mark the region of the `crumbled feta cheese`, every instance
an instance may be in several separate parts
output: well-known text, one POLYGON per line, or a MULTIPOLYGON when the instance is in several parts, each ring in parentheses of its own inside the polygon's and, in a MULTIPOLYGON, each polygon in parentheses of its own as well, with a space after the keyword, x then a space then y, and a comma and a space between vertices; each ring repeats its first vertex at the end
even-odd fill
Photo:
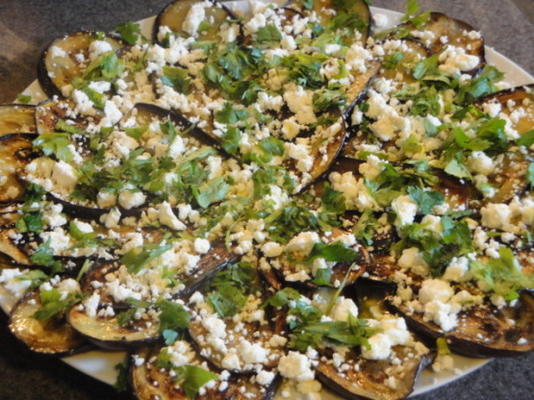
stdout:
POLYGON ((319 236, 316 232, 301 232, 296 236, 291 239, 287 244, 285 250, 287 252, 298 252, 303 254, 308 255, 312 249, 315 243, 321 242, 319 236))
POLYGON ((134 208, 139 207, 145 203, 146 199, 145 194, 139 191, 124 190, 120 192, 118 197, 118 201, 121 207, 128 210, 134 208))
POLYGON ((400 267, 408 269, 419 275, 424 275, 428 274, 429 269, 427 264, 420 253, 418 248, 412 247, 403 250, 401 256, 398 261, 398 264, 400 267))
POLYGON ((417 212, 418 207, 416 203, 412 201, 408 195, 401 195, 394 200, 391 204, 392 210, 396 213, 397 217, 394 223, 398 226, 408 225, 413 223, 417 212))
POLYGON ((197 253, 202 254, 207 254, 210 249, 211 245, 209 241, 209 240, 201 238, 196 238, 194 242, 194 248, 197 253))
POLYGON ((459 282, 465 280, 466 275, 469 269, 469 261, 467 257, 454 257, 451 261, 447 267, 443 276, 443 279, 449 281, 455 281, 459 282))
POLYGON ((159 212, 158 217, 161 224, 169 227, 175 230, 181 231, 186 229, 186 225, 179 220, 174 213, 172 209, 170 204, 166 201, 161 203, 159 207, 159 212))
POLYGON ((261 370, 256 376, 256 382, 263 386, 268 386, 273 380, 275 376, 274 372, 267 371, 265 370, 261 370))
POLYGON ((284 247, 278 243, 274 242, 268 242, 264 244, 263 245, 261 249, 263 253, 266 257, 277 257, 281 255, 284 249, 284 247))
POLYGON ((425 304, 433 300, 437 300, 445 303, 454 295, 454 291, 448 282, 440 279, 428 279, 423 282, 419 291, 419 299, 421 303, 425 304))
POLYGON ((371 336, 368 340, 369 348, 362 346, 361 351, 362 357, 367 359, 374 360, 385 360, 390 356, 392 343, 390 339, 386 334, 382 333, 378 333, 371 336))
POLYGON ((62 228, 58 227, 51 231, 46 231, 39 234, 44 243, 49 242, 51 249, 53 249, 55 254, 58 254, 65 250, 69 249, 71 247, 71 243, 70 238, 62 228))
POLYGON ((75 89, 73 93, 72 92, 72 97, 76 106, 75 107, 75 112, 90 115, 94 115, 95 113, 94 104, 89 98, 87 94, 81 90, 75 89))
POLYGON ((182 29, 190 35, 195 36, 201 23, 206 17, 205 8, 212 5, 207 1, 195 3, 191 6, 187 15, 184 19, 184 21, 182 25, 182 29))
POLYGON ((471 171, 475 173, 484 175, 488 175, 493 172, 495 167, 491 157, 489 157, 482 151, 473 151, 468 158, 467 163, 468 167, 471 171))
POLYGON ((104 214, 100 217, 100 222, 103 223, 106 228, 115 228, 117 227, 121 217, 121 212, 116 208, 112 208, 108 213, 104 214))
POLYGON ((95 40, 90 44, 89 49, 89 53, 91 60, 95 60, 97 58, 101 55, 108 52, 113 51, 111 44, 106 41, 99 40, 95 40))
POLYGON ((442 71, 452 75, 459 74, 463 71, 469 71, 475 68, 479 64, 480 60, 478 56, 467 54, 464 48, 448 45, 445 49, 439 56, 439 60, 442 64, 438 68, 442 71))
POLYGON ((93 294, 89 297, 85 299, 82 303, 84 307, 86 313, 88 317, 93 318, 95 318, 100 301, 100 296, 97 292, 93 292, 93 294))
POLYGON ((290 351, 287 355, 280 358, 278 366, 278 370, 283 377, 299 381, 303 381, 313 379, 315 375, 313 370, 311 368, 311 362, 309 358, 305 355, 294 351, 290 351))
POLYGON ((336 299, 336 302, 331 312, 332 318, 337 321, 347 321, 350 315, 355 318, 358 316, 358 308, 352 299, 341 296, 336 299))
POLYGON ((97 203, 100 208, 110 208, 115 206, 117 201, 117 197, 116 194, 109 192, 104 191, 100 191, 97 195, 97 203))
POLYGON ((295 115, 297 122, 301 124, 311 124, 317 121, 313 107, 313 91, 309 90, 305 90, 302 86, 298 86, 292 83, 285 86, 283 97, 289 108, 295 115))
POLYGON ((101 123, 103 127, 109 127, 114 125, 122 119, 122 113, 114 102, 107 99, 104 106, 104 111, 105 117, 102 119, 101 123))

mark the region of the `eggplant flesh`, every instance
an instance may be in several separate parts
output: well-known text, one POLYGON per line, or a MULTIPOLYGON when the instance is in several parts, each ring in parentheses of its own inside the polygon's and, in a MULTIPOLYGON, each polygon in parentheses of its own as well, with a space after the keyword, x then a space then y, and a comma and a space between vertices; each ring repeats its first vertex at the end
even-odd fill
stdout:
POLYGON ((45 354, 64 355, 72 354, 81 351, 87 344, 84 338, 80 335, 66 322, 64 318, 54 319, 47 321, 39 321, 33 317, 34 313, 40 308, 40 304, 38 291, 34 291, 25 296, 13 309, 10 316, 9 328, 12 333, 30 349, 36 352, 45 354))
POLYGON ((12 133, 32 133, 36 131, 35 120, 34 116, 35 112, 35 106, 29 105, 9 104, 7 105, 0 105, 0 136, 12 133))
POLYGON ((458 325, 449 332, 444 332, 433 322, 425 321, 422 314, 412 312, 402 305, 395 305, 389 298, 388 306, 403 316, 410 328, 428 337, 434 338, 443 337, 447 340, 449 347, 453 352, 469 357, 495 357, 519 355, 534 350, 534 294, 525 290, 521 294, 517 304, 499 309, 491 305, 475 306, 458 314, 458 325))
MULTIPOLYGON (((96 33, 92 32, 75 32, 67 35, 61 38, 54 40, 42 54, 38 67, 38 80, 46 94, 51 97, 55 95, 68 95, 72 87, 69 86, 75 78, 82 77, 91 63, 90 50, 91 43, 97 39, 96 33)), ((121 41, 109 35, 105 35, 104 37, 99 39, 108 43, 113 51, 119 50, 123 45, 121 41)))
MULTIPOLYGON (((175 0, 164 8, 157 17, 153 29, 153 40, 161 45, 165 40, 165 35, 160 35, 161 28, 165 27, 175 34, 190 35, 192 27, 187 27, 186 22, 191 18, 188 14, 194 5, 203 2, 196 0, 175 0)), ((224 4, 214 1, 212 5, 204 9, 205 15, 203 22, 206 22, 205 27, 198 32, 200 40, 219 40, 218 31, 220 26, 229 19, 236 19, 233 13, 224 6, 224 4)))
MULTIPOLYGON (((134 393, 138 400, 187 400, 188 398, 183 390, 178 383, 171 378, 169 374, 156 367, 153 362, 149 361, 159 354, 161 347, 156 347, 151 349, 144 349, 136 354, 137 358, 141 358, 145 360, 142 365, 135 365, 135 363, 131 363, 130 374, 130 382, 134 393)), ((228 387, 224 390, 219 390, 220 385, 216 385, 212 388, 207 390, 205 394, 198 394, 195 398, 198 400, 268 400, 272 399, 280 382, 280 378, 276 377, 269 385, 265 387, 251 382, 250 377, 231 376, 228 380, 228 387)), ((202 359, 197 355, 195 359, 190 363, 193 365, 202 365, 202 359)), ((217 370, 210 368, 211 372, 217 373, 217 370)))
POLYGON ((0 189, 0 203, 11 202, 19 200, 24 192, 24 186, 18 178, 18 175, 29 162, 33 154, 32 140, 38 136, 35 134, 29 134, 22 133, 20 134, 11 134, 0 136, 0 160, 3 160, 0 164, 0 189))
POLYGON ((397 400, 406 398, 413 390, 416 381, 419 375, 433 360, 433 355, 429 352, 419 354, 410 346, 395 346, 392 350, 401 363, 393 364, 387 360, 369 360, 362 358, 352 350, 346 357, 345 363, 353 367, 345 371, 341 372, 330 362, 321 361, 316 369, 317 378, 327 387, 345 398, 350 399, 397 400), (355 364, 359 367, 354 368, 355 364))

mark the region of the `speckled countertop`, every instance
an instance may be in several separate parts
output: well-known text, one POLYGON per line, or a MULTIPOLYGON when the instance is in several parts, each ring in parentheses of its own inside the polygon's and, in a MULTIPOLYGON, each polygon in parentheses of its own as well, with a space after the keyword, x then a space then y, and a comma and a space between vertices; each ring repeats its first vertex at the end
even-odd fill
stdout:
MULTIPOLYGON (((51 40, 65 33, 83 29, 100 30, 111 30, 119 23, 128 20, 137 20, 156 14, 169 0, 68 0, 64 1, 44 0, 0 0, 0 103, 9 102, 36 77, 35 71, 40 51, 51 40)), ((0 400, 114 400, 127 398, 116 394, 113 389, 74 370, 56 359, 37 356, 30 353, 11 336, 6 328, 6 316, 0 315, 0 400)), ((487 44, 515 61, 530 73, 534 73, 534 2, 530 0, 420 0, 425 9, 441 11, 470 23, 484 33, 487 44)), ((468 400, 534 399, 534 353, 516 358, 496 360, 465 377, 416 399, 421 400, 441 399, 468 400)), ((403 8, 404 0, 373 0, 374 5, 399 10, 403 8)))

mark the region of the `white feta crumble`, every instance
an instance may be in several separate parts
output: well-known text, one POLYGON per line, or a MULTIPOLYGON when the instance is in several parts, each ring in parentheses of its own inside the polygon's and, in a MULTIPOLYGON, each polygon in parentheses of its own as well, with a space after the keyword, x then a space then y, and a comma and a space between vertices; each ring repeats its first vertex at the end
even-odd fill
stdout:
POLYGON ((159 205, 158 217, 160 224, 167 226, 172 229, 176 230, 181 231, 186 229, 186 225, 177 218, 173 211, 171 205, 166 201, 159 205))
POLYGON ((303 381, 313 379, 315 375, 313 370, 311 368, 311 360, 305 355, 294 351, 290 351, 287 355, 280 358, 278 366, 278 370, 283 377, 299 381, 303 381))
POLYGON ((207 254, 210 249, 211 245, 209 241, 209 240, 201 238, 196 238, 194 242, 194 248, 197 253, 202 254, 207 254))
POLYGON ((182 29, 190 35, 195 36, 201 23, 206 18, 205 8, 212 5, 207 1, 201 2, 195 3, 191 6, 187 15, 184 20, 182 25, 182 29))
POLYGON ((143 192, 139 191, 124 190, 120 192, 118 197, 118 201, 121 207, 128 210, 134 208, 139 207, 144 204, 146 200, 146 196, 143 192))
POLYGON ((347 321, 350 315, 355 318, 358 316, 358 308, 352 299, 343 296, 339 296, 336 300, 336 302, 331 312, 332 318, 337 321, 347 321))
POLYGON ((109 52, 113 50, 111 44, 106 41, 99 40, 96 40, 92 41, 89 47, 89 53, 91 60, 94 60, 103 54, 109 52))
POLYGON ((413 223, 417 212, 418 207, 416 203, 407 195, 402 195, 393 200, 391 205, 392 210, 396 213, 397 217, 394 223, 398 226, 408 225, 413 223))

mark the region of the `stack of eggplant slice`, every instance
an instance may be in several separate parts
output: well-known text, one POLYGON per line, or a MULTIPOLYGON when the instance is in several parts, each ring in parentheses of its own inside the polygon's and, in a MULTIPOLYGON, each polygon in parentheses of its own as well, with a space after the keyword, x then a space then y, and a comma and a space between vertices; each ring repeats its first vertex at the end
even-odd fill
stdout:
POLYGON ((449 352, 475 357, 512 356, 534 349, 534 238, 534 86, 505 89, 502 73, 485 61, 483 36, 471 26, 440 13, 407 13, 401 24, 385 32, 373 32, 373 19, 366 1, 295 1, 281 6, 266 3, 177 0, 165 7, 155 20, 151 40, 142 37, 134 23, 121 24, 114 33, 77 32, 53 41, 43 53, 38 78, 49 99, 37 105, 0 105, 0 286, 17 302, 10 314, 10 330, 31 349, 42 354, 66 355, 97 348, 129 352, 129 387, 138 399, 272 399, 279 391, 297 398, 318 398, 328 388, 344 398, 392 400, 409 397, 423 369, 451 367, 449 352))

